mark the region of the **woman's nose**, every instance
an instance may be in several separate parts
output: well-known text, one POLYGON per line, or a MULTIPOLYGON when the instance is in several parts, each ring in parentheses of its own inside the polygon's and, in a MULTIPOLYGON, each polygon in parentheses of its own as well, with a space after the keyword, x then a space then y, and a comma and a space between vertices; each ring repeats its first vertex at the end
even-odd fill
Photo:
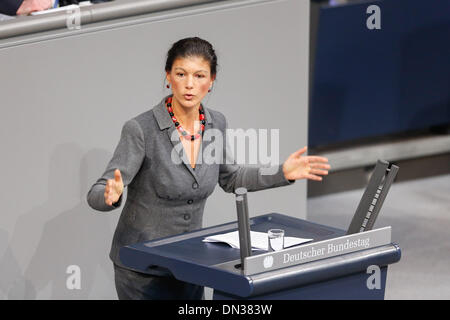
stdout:
POLYGON ((194 80, 192 76, 188 76, 187 78, 186 76, 186 83, 185 85, 187 89, 192 89, 194 84, 194 80))

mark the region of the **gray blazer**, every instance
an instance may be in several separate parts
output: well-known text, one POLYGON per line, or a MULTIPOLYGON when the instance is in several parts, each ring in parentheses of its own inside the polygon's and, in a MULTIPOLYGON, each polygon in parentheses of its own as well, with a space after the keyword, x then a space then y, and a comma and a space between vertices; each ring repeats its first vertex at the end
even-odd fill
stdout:
MULTIPOLYGON (((88 204, 94 209, 101 211, 112 211, 121 205, 122 199, 111 207, 104 202, 104 192, 107 179, 113 179, 116 167, 120 170, 124 184, 128 189, 127 198, 114 234, 110 257, 115 264, 124 267, 119 258, 119 249, 127 245, 182 233, 202 228, 202 218, 206 200, 213 192, 217 183, 226 192, 232 192, 239 187, 245 187, 249 191, 254 191, 283 186, 294 183, 285 178, 280 165, 276 169, 276 175, 262 175, 260 171, 262 167, 241 166, 226 160, 211 164, 204 163, 196 164, 194 171, 185 157, 181 155, 177 164, 171 157, 172 150, 179 141, 172 141, 171 137, 178 136, 172 120, 165 107, 165 98, 152 109, 126 122, 123 127, 119 143, 101 178, 94 183, 87 195, 88 204)), ((225 138, 227 122, 223 114, 208 108, 204 108, 206 117, 205 132, 209 129, 219 129, 225 138)), ((203 151, 211 141, 204 139, 202 145, 203 151)), ((226 140, 222 143, 226 150, 226 140)))

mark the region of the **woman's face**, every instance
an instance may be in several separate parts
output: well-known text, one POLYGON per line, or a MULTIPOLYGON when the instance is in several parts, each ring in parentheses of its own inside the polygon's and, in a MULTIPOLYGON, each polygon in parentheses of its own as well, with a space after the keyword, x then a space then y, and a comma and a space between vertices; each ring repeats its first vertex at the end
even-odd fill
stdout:
POLYGON ((166 78, 172 89, 173 96, 180 105, 186 108, 195 107, 199 105, 212 85, 215 77, 212 76, 210 72, 210 64, 203 57, 193 56, 195 57, 177 58, 174 62, 171 71, 166 73, 166 78))

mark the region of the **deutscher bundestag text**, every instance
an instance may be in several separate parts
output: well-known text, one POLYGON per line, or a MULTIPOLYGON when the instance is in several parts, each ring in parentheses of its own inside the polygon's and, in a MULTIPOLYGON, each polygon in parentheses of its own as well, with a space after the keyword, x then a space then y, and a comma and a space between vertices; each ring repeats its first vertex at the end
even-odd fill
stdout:
POLYGON ((293 262, 316 257, 323 256, 335 253, 340 253, 350 249, 359 248, 368 248, 370 245, 370 238, 364 239, 358 239, 351 242, 348 238, 345 243, 336 244, 330 243, 323 247, 315 248, 314 246, 305 251, 303 251, 293 254, 285 253, 283 257, 283 263, 293 262))

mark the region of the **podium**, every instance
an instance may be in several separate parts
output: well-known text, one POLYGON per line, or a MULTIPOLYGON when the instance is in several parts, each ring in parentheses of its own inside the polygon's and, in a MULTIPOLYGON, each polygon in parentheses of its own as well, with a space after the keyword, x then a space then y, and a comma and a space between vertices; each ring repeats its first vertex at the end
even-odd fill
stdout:
POLYGON ((388 265, 400 261, 401 253, 399 246, 391 242, 391 227, 387 227, 348 235, 346 231, 314 223, 277 213, 271 213, 249 219, 249 226, 252 231, 267 232, 268 229, 277 228, 285 230, 285 236, 291 237, 312 238, 311 242, 287 248, 277 252, 253 251, 251 256, 245 257, 243 267, 241 263, 240 250, 221 243, 210 243, 201 241, 207 236, 234 231, 239 227, 237 221, 182 234, 126 246, 120 249, 120 259, 125 266, 136 271, 146 273, 154 267, 166 269, 178 280, 213 288, 213 299, 359 299, 384 299, 388 265))

